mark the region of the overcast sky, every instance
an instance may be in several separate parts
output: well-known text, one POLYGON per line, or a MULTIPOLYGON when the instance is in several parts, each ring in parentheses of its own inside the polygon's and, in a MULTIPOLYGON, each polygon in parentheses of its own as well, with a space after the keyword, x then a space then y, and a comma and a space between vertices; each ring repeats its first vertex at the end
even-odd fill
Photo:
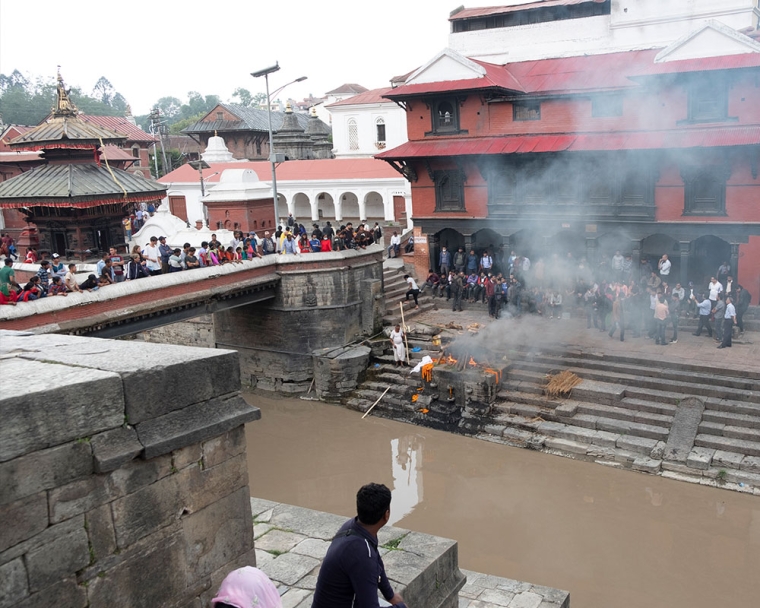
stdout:
MULTIPOLYGON (((368 88, 386 87, 390 78, 407 72, 426 62, 446 46, 449 29, 448 15, 462 0, 342 0, 263 2, 259 0, 225 0, 197 1, 135 0, 123 4, 111 1, 5 0, 0 1, 0 73, 9 74, 15 69, 33 76, 54 77, 58 64, 68 86, 80 86, 88 94, 99 77, 104 75, 130 103, 134 114, 145 114, 160 96, 175 96, 185 101, 189 90, 218 95, 227 101, 237 86, 255 92, 265 90, 262 79, 253 79, 249 74, 279 61, 281 70, 269 78, 273 89, 305 74, 309 80, 290 86, 282 95, 299 99, 311 93, 317 96, 346 82, 358 83, 368 88)), ((499 4, 487 0, 468 3, 471 7, 499 4)))

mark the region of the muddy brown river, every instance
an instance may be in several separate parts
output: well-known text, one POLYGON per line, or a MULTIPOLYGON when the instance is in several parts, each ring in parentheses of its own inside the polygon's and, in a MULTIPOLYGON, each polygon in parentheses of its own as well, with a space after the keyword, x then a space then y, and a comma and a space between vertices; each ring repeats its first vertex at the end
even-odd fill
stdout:
POLYGON ((372 417, 362 420, 358 413, 335 406, 295 399, 272 398, 256 394, 246 398, 262 409, 262 419, 247 428, 251 491, 254 496, 348 516, 353 515, 356 489, 370 481, 385 483, 393 490, 392 524, 459 541, 459 567, 569 590, 574 608, 746 608, 760 606, 760 498, 543 454, 372 417))

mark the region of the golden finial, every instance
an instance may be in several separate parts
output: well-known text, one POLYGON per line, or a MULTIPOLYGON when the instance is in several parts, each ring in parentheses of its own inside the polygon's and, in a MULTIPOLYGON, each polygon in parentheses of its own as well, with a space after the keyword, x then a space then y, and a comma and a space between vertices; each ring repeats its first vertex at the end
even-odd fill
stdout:
POLYGON ((78 114, 78 110, 75 105, 71 100, 69 96, 69 91, 65 87, 63 79, 60 72, 60 66, 58 66, 57 83, 57 100, 56 107, 53 108, 53 114, 55 117, 68 116, 75 116, 78 114))

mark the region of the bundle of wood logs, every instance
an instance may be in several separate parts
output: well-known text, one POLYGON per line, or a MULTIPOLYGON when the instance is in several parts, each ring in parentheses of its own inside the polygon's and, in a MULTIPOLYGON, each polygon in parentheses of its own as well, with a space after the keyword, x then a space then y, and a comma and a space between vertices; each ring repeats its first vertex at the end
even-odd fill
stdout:
POLYGON ((545 394, 551 398, 556 398, 561 396, 565 397, 569 395, 573 388, 579 384, 583 379, 568 370, 565 370, 555 375, 547 374, 546 377, 548 381, 544 389, 545 394))

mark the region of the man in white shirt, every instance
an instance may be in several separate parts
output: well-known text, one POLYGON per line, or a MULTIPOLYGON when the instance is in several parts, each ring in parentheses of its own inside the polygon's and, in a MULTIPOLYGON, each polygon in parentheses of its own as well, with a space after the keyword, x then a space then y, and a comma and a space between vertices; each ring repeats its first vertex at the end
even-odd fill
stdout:
POLYGON ((162 269, 161 260, 161 255, 157 244, 158 238, 154 236, 150 238, 150 243, 145 248, 143 253, 146 259, 146 267, 152 276, 160 274, 162 269))
POLYGON ((715 277, 712 277, 708 285, 709 295, 709 299, 714 307, 718 299, 719 294, 723 292, 723 287, 721 283, 717 281, 715 277))
POLYGON ((415 308, 419 308, 418 302, 418 298, 420 290, 416 283, 414 279, 408 275, 404 275, 404 279, 408 285, 409 289, 405 295, 405 301, 408 301, 410 294, 413 298, 415 303, 415 308))
POLYGON ((663 254, 661 258, 658 263, 658 267, 661 278, 664 280, 668 277, 672 266, 667 254, 663 254))
POLYGON ((390 244, 388 248, 388 257, 391 258, 391 253, 393 250, 394 256, 392 257, 398 257, 400 253, 401 238, 395 230, 390 240, 390 244))
POLYGON ((66 274, 64 280, 65 285, 67 289, 71 292, 81 292, 81 290, 75 276, 76 270, 76 264, 69 264, 69 270, 66 274))
POLYGON ((733 327, 736 323, 736 311, 731 297, 727 297, 726 300, 724 317, 723 322, 723 334, 722 341, 718 348, 732 347, 732 337, 733 327))

